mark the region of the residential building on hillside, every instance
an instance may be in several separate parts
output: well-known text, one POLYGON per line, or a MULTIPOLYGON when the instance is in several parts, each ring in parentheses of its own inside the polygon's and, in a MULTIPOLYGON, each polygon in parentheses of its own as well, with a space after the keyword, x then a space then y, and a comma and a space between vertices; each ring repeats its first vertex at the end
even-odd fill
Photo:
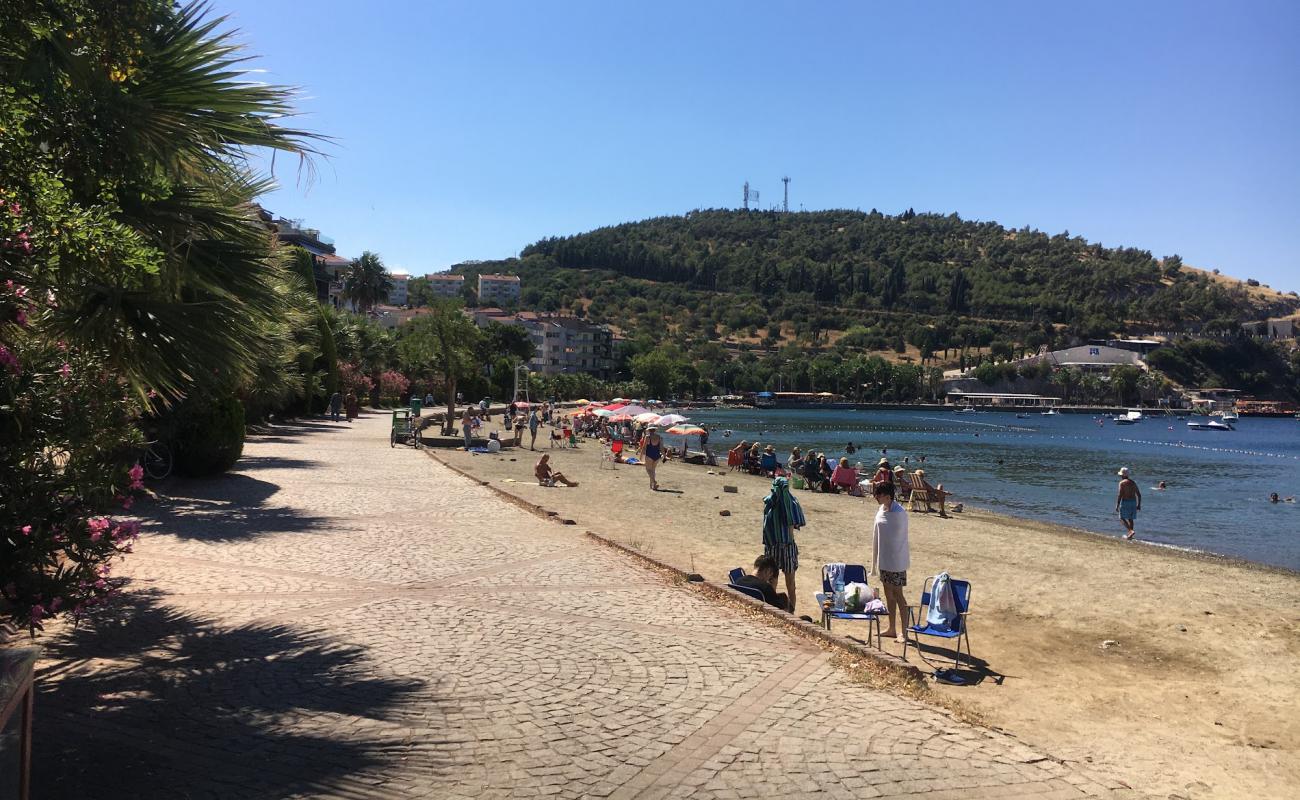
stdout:
POLYGON ((336 255, 334 243, 330 237, 325 236, 317 229, 306 227, 301 220, 294 220, 277 217, 265 209, 257 206, 257 212, 262 222, 275 236, 282 245, 300 247, 312 256, 316 299, 323 304, 332 304, 333 290, 332 283, 334 279, 330 267, 340 261, 345 267, 352 262, 336 255))
POLYGON ((466 281, 464 275, 444 273, 426 275, 432 292, 436 297, 447 298, 460 298, 466 281))
POLYGON ((1114 367, 1123 365, 1132 366, 1145 371, 1147 368, 1139 353, 1126 349, 1096 344, 1074 347, 1029 357, 1020 362, 1024 364, 1035 364, 1045 359, 1053 368, 1071 368, 1085 372, 1094 372, 1109 373, 1114 367))
POLYGON ((493 323, 521 326, 526 330, 534 346, 534 356, 527 366, 533 371, 549 375, 585 373, 607 380, 613 376, 613 335, 608 327, 592 324, 576 317, 543 315, 527 311, 511 314, 499 308, 481 308, 466 312, 480 328, 493 323))
POLYGON ((1300 327, 1300 315, 1295 316, 1262 320, 1243 323, 1243 329, 1253 336, 1271 339, 1284 339, 1295 338, 1300 327))
POLYGON ((521 284, 519 276, 513 275, 491 274, 481 274, 478 279, 478 299, 481 304, 515 305, 519 302, 521 293, 521 284))
POLYGON ((403 306, 407 305, 408 299, 408 283, 411 275, 405 273, 389 273, 388 276, 391 282, 391 286, 387 300, 388 304, 396 306, 403 306))

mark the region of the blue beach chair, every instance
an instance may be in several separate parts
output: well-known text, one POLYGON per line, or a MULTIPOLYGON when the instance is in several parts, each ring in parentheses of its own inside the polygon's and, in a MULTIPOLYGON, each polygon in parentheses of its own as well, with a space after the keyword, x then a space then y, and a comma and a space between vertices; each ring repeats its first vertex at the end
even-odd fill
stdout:
MULTIPOLYGON (((881 646, 881 640, 879 622, 880 615, 873 613, 858 613, 846 611, 836 611, 826 605, 826 601, 833 598, 833 589, 827 571, 823 567, 822 576, 822 592, 815 595, 817 601, 822 607, 822 625, 829 631, 833 619, 869 622, 868 640, 873 629, 875 633, 878 650, 881 646)), ((844 583, 867 583, 867 571, 864 565, 846 564, 844 574, 844 583)))
MULTIPOLYGON (((954 664, 954 668, 959 668, 962 649, 962 642, 964 639, 968 662, 971 657, 967 620, 972 589, 971 585, 968 581, 951 579, 950 583, 957 615, 950 627, 940 627, 931 625, 928 621, 928 611, 932 600, 931 593, 932 578, 927 578, 924 583, 921 599, 918 607, 909 607, 908 631, 917 636, 927 636, 958 640, 954 664), (919 624, 913 624, 913 609, 916 609, 916 619, 920 620, 919 624)), ((905 636, 903 659, 906 659, 909 638, 905 636)), ((915 645, 920 653, 920 641, 918 637, 915 645)))
POLYGON ((746 574, 743 568, 734 568, 728 573, 729 588, 748 596, 761 602, 765 602, 762 592, 752 587, 742 585, 738 585, 737 581, 746 574))

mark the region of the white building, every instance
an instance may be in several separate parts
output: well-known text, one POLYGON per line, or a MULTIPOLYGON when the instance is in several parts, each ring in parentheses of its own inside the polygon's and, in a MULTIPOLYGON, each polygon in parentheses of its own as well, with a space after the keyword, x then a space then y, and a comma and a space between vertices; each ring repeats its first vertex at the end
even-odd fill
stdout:
POLYGON ((521 285, 519 276, 513 275, 491 274, 481 274, 478 279, 478 299, 480 304, 517 305, 520 299, 521 285))
POLYGON ((407 305, 408 299, 408 283, 411 275, 404 273, 389 273, 388 276, 391 282, 391 288, 388 295, 387 302, 392 305, 397 306, 402 306, 407 305))
POLYGON ((465 284, 465 279, 463 275, 447 273, 438 273, 425 276, 433 294, 438 297, 445 298, 460 298, 465 284))

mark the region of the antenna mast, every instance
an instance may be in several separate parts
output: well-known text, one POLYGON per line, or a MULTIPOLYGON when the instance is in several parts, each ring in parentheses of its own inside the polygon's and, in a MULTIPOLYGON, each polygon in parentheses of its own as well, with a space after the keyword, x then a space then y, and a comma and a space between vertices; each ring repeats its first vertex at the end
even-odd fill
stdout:
POLYGON ((789 213, 788 194, 788 190, 790 181, 790 177, 786 176, 782 178, 784 188, 783 213, 789 213))
POLYGON ((748 211, 750 198, 750 189, 749 182, 745 180, 743 191, 743 206, 744 210, 748 211))

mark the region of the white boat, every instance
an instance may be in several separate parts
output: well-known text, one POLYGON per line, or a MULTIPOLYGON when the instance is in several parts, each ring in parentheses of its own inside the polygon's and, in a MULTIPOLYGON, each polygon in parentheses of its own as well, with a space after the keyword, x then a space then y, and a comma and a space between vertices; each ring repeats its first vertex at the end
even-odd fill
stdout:
POLYGON ((1122 425, 1133 425, 1145 418, 1140 411, 1130 410, 1126 414, 1113 417, 1112 420, 1115 424, 1122 425))
POLYGON ((1234 426, 1239 420, 1238 414, 1234 411, 1225 411, 1220 415, 1223 422, 1234 426))
POLYGON ((1196 430, 1229 431, 1235 430, 1232 425, 1216 419, 1210 419, 1205 421, 1189 421, 1187 424, 1189 429, 1196 430))
POLYGON ((963 407, 956 409, 955 413, 975 413, 975 409, 972 407, 966 406, 968 407, 963 407))
POLYGON ((1041 412, 1041 416, 1054 416, 1059 415, 1059 412, 1054 409, 1048 409, 1047 411, 1041 412))

